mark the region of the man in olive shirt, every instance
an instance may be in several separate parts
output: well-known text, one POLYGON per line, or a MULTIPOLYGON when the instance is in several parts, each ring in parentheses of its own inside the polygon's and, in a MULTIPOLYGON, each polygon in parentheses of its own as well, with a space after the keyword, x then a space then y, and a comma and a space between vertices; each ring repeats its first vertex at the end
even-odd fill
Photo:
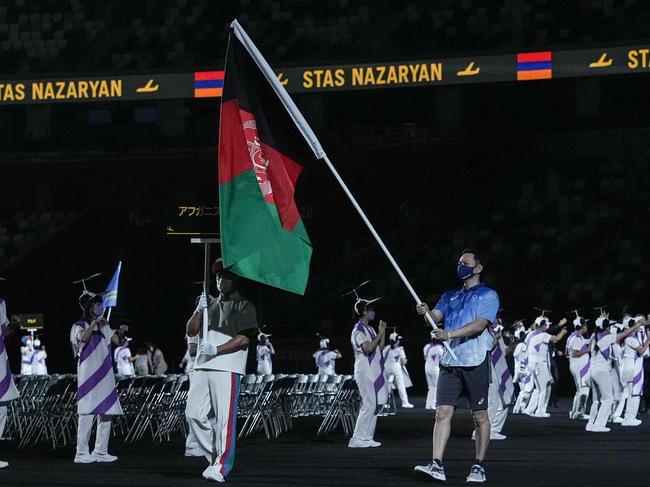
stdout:
POLYGON ((205 455, 210 464, 202 474, 205 479, 220 482, 224 482, 234 463, 238 393, 240 377, 245 374, 249 337, 258 327, 255 307, 237 292, 238 276, 224 269, 219 258, 213 265, 220 297, 210 300, 204 295, 200 296, 197 308, 187 323, 186 333, 189 338, 199 335, 200 343, 187 401, 186 416, 201 452, 205 455), (204 308, 208 308, 209 323, 207 341, 202 336, 202 317, 204 308))

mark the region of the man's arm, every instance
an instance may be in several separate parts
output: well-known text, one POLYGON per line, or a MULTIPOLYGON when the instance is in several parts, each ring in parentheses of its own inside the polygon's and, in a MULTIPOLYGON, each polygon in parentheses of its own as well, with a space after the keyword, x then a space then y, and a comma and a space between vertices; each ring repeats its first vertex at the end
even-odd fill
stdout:
POLYGON ((224 344, 218 346, 216 355, 219 356, 234 353, 241 350, 245 350, 248 348, 250 341, 248 337, 244 335, 236 335, 224 344))
POLYGON ((567 333, 568 332, 566 328, 562 328, 559 333, 550 337, 549 341, 556 343, 560 341, 567 333))
POLYGON ((435 331, 436 338, 440 340, 449 340, 453 338, 458 338, 476 336, 482 333, 486 329, 490 322, 485 318, 479 317, 460 328, 448 331, 443 329, 439 329, 435 331))

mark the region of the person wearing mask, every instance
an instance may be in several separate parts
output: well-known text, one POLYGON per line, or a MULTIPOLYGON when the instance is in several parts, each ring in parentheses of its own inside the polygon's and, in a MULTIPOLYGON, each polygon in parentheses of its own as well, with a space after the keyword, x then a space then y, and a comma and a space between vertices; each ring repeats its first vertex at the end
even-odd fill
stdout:
POLYGON ((462 285, 443 294, 432 311, 426 303, 419 303, 415 308, 420 315, 429 314, 436 323, 444 320, 445 328, 435 330, 436 339, 447 341, 455 357, 446 350, 441 360, 438 384, 436 416, 433 432, 433 453, 431 461, 426 465, 415 466, 416 475, 444 481, 446 476, 443 464, 444 454, 451 431, 451 422, 463 391, 467 394, 476 432, 475 457, 466 482, 485 482, 487 478, 484 463, 490 436, 490 424, 487 411, 490 376, 489 354, 493 341, 489 328, 494 326, 499 308, 499 297, 496 291, 481 283, 481 274, 484 269, 484 263, 476 250, 468 249, 461 252, 456 271, 462 285))
POLYGON ((228 269, 224 269, 222 259, 217 259, 212 266, 219 295, 216 299, 203 294, 199 297, 197 307, 185 326, 188 338, 198 337, 199 346, 187 400, 186 416, 198 447, 208 462, 208 466, 201 475, 208 481, 224 482, 233 467, 235 455, 236 424, 239 382, 245 371, 250 339, 258 328, 256 309, 252 303, 239 294, 239 277, 228 269), (208 318, 207 337, 203 335, 203 316, 206 309, 208 318))
POLYGON ((32 375, 48 375, 47 364, 46 365, 47 354, 44 346, 39 338, 35 338, 33 344, 34 342, 34 350, 32 356, 32 375))
POLYGON ((373 304, 379 298, 369 300, 358 298, 354 306, 353 317, 358 320, 351 333, 351 342, 354 355, 354 379, 357 385, 362 402, 355 426, 353 435, 348 444, 348 448, 359 448, 378 447, 382 444, 374 440, 378 410, 387 400, 386 386, 384 372, 384 358, 382 354, 385 338, 386 323, 380 320, 377 333, 371 325, 375 318, 375 312, 373 304))
POLYGON ((130 377, 135 375, 135 369, 133 364, 137 360, 138 356, 133 357, 128 345, 131 340, 131 338, 124 337, 119 345, 114 352, 114 360, 116 364, 117 374, 126 377, 130 377))
POLYGON ((401 408, 413 408, 414 406, 409 402, 406 389, 412 387, 412 382, 406 368, 407 360, 403 346, 401 344, 402 337, 395 331, 389 335, 389 344, 384 347, 383 352, 385 363, 385 369, 387 376, 393 375, 395 387, 397 388, 401 403, 401 408))
POLYGON ((74 459, 75 463, 115 462, 118 457, 108 454, 108 445, 111 431, 112 417, 123 414, 116 388, 116 384, 111 361, 111 345, 118 345, 122 340, 128 328, 123 324, 118 331, 113 330, 103 316, 104 312, 102 296, 85 291, 79 298, 79 304, 83 311, 81 318, 72 326, 71 333, 73 351, 78 360, 77 373, 78 380, 77 403, 78 422, 76 455, 74 459), (97 430, 94 450, 90 454, 89 443, 93 424, 97 419, 97 430))
POLYGON ((572 419, 589 419, 585 412, 590 391, 589 385, 590 379, 590 358, 589 341, 585 338, 588 330, 587 325, 587 320, 579 316, 576 310, 576 317, 573 321, 574 331, 567 339, 566 346, 566 355, 569 360, 569 368, 576 388, 572 408, 568 415, 572 419))
POLYGON ((319 344, 320 348, 313 355, 317 369, 318 375, 335 375, 335 361, 343 356, 341 354, 338 350, 330 350, 329 345, 330 340, 327 338, 321 338, 319 344))

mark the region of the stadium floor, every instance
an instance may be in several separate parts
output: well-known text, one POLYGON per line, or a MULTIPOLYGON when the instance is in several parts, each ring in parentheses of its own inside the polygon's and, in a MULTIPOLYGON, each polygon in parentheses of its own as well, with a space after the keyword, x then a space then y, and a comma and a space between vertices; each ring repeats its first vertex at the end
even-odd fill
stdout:
MULTIPOLYGON (((399 411, 397 416, 379 419, 375 438, 384 444, 376 449, 348 449, 341 432, 322 439, 313 437, 319 422, 309 419, 295 421, 294 430, 276 440, 268 441, 261 435, 240 442, 237 447, 235 467, 227 483, 233 485, 258 486, 382 486, 424 485, 428 482, 413 477, 413 466, 427 461, 430 455, 433 414, 423 409, 423 398, 415 398, 416 409, 399 411)), ((617 425, 607 434, 585 433, 583 421, 570 421, 566 414, 568 403, 566 399, 558 409, 551 408, 552 418, 536 419, 525 416, 509 416, 504 431, 508 440, 491 442, 488 454, 487 471, 489 484, 501 486, 647 486, 650 478, 650 416, 642 415, 645 423, 637 428, 625 428, 617 425)), ((115 464, 73 465, 73 449, 27 449, 17 453, 15 445, 4 443, 0 446, 0 457, 11 462, 10 468, 0 470, 0 483, 3 487, 36 486, 131 486, 146 487, 207 485, 200 475, 205 465, 204 459, 184 458, 182 441, 158 446, 145 442, 135 445, 123 445, 115 440, 109 451, 121 457, 115 464)), ((472 427, 468 410, 460 410, 456 416, 445 462, 448 486, 464 484, 473 456, 473 443, 469 438, 472 427)))

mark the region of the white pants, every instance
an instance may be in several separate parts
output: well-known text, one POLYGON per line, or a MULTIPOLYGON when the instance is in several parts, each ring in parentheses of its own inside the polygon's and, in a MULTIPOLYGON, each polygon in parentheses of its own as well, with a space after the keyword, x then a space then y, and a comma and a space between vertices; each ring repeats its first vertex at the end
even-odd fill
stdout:
POLYGON ((570 362, 570 371, 573 378, 576 389, 576 392, 574 396, 573 405, 571 411, 571 418, 578 414, 585 414, 587 402, 589 397, 590 389, 581 378, 580 373, 581 367, 578 360, 570 362))
POLYGON ((611 412, 614 401, 613 397, 612 376, 610 368, 604 368, 596 366, 592 366, 591 371, 592 403, 589 422, 602 427, 606 426, 609 417, 611 412))
POLYGON ((258 362, 257 369, 257 374, 260 375, 271 375, 272 373, 272 365, 265 362, 258 362))
MULTIPOLYGON (((186 415, 186 419, 188 430, 185 446, 186 452, 190 452, 199 450, 199 446, 192 430, 189 423, 189 420, 186 415)), ((192 369, 187 372, 188 378, 187 380, 191 382, 194 372, 192 369)))
POLYGON ((362 400, 362 404, 357 419, 353 437, 363 441, 373 440, 377 419, 377 398, 373 382, 364 374, 355 372, 354 377, 362 400))
POLYGON ((196 370, 193 374, 187 399, 186 416, 199 449, 204 455, 210 464, 218 467, 221 474, 226 477, 232 468, 235 455, 236 423, 240 375, 231 372, 204 370, 196 370))
POLYGON ((397 388, 402 405, 409 404, 408 396, 406 390, 403 373, 401 366, 394 366, 386 369, 386 374, 390 375, 391 373, 395 379, 395 384, 397 388))
POLYGON ((428 386, 428 390, 425 407, 431 409, 436 409, 436 403, 437 385, 439 373, 439 365, 427 359, 425 366, 425 373, 428 386))
POLYGON ((526 414, 535 414, 537 415, 546 413, 547 406, 549 400, 552 381, 552 377, 550 371, 549 363, 540 361, 541 362, 531 362, 529 365, 535 385, 535 391, 532 396, 529 404, 526 410, 526 414))
POLYGON ((112 415, 94 415, 78 414, 78 421, 77 442, 76 455, 86 455, 90 454, 89 447, 90 438, 92 431, 92 427, 96 417, 97 419, 97 427, 96 432, 95 445, 93 453, 102 455, 108 453, 108 445, 111 433, 112 415))
POLYGON ((498 385, 495 380, 489 384, 488 399, 488 415, 491 427, 491 433, 500 433, 505 423, 508 411, 508 407, 503 405, 503 402, 498 392, 498 385))
POLYGON ((2 439, 7 419, 7 411, 8 409, 6 405, 1 405, 0 403, 0 439, 2 439))

